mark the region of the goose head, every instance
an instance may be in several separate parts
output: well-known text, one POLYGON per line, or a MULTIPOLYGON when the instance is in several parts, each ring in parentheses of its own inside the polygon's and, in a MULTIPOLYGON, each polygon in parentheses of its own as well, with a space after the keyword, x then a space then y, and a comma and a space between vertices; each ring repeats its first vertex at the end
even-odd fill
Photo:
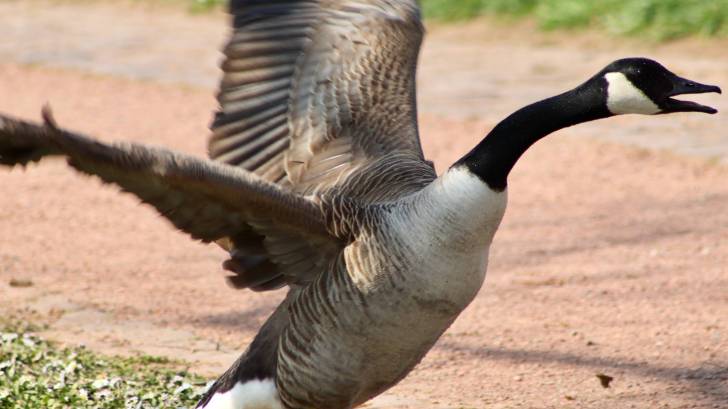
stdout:
POLYGON ((707 93, 713 92, 721 94, 721 89, 716 86, 703 84, 677 76, 659 63, 648 58, 625 58, 613 62, 603 69, 597 76, 602 82, 606 88, 606 104, 609 112, 616 115, 621 114, 662 114, 678 112, 701 112, 711 114, 717 113, 716 109, 690 101, 679 100, 672 97, 681 95, 707 93))
POLYGON ((622 114, 639 114, 650 115, 680 112, 699 112, 713 114, 718 110, 695 102, 675 99, 679 95, 696 94, 712 92, 721 93, 721 89, 716 86, 703 84, 677 76, 659 63, 646 58, 625 58, 613 62, 576 88, 521 108, 503 120, 472 150, 453 165, 464 165, 495 191, 503 191, 506 187, 508 174, 524 152, 537 141, 555 131, 582 123, 611 117, 622 114))

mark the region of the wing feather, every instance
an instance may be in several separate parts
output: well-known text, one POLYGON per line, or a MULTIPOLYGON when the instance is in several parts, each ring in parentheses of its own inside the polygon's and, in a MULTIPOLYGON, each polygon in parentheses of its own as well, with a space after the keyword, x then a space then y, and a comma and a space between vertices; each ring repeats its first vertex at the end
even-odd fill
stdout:
POLYGON ((392 151, 404 151, 423 160, 417 128, 414 84, 416 63, 423 32, 417 3, 412 0, 399 1, 383 0, 232 0, 230 7, 233 18, 234 31, 224 50, 223 77, 218 98, 220 109, 212 125, 213 134, 209 142, 210 158, 247 169, 302 192, 331 188, 346 181, 349 175, 392 151), (285 155, 256 155, 275 143, 274 151, 285 155), (285 177, 281 179, 280 171, 268 172, 271 168, 284 169, 285 177), (336 156, 339 150, 347 151, 346 156, 336 156), (277 139, 269 136, 273 126, 277 139), (289 144, 283 148, 282 138, 289 144))
MULTIPOLYGON (((412 0, 234 0, 229 3, 233 21, 233 33, 224 49, 223 74, 218 95, 219 109, 211 126, 212 134, 208 144, 209 156, 216 161, 240 167, 258 175, 265 180, 304 195, 336 190, 360 201, 390 200, 418 189, 435 178, 434 168, 423 160, 416 123, 415 80, 416 62, 423 33, 417 2, 412 0)), ((232 257, 227 267, 241 275, 232 283, 240 287, 252 282, 257 289, 272 268, 271 259, 289 282, 304 283, 326 270, 338 251, 321 242, 279 231, 258 226, 255 230, 242 231, 225 241, 232 257)))
POLYGON ((11 166, 39 160, 47 156, 66 156, 71 166, 84 173, 101 178, 104 182, 114 184, 152 206, 175 226, 196 239, 207 242, 230 238, 236 249, 224 266, 238 275, 230 280, 233 285, 250 287, 260 291, 272 289, 287 284, 304 282, 301 273, 287 268, 290 264, 300 267, 302 258, 310 258, 309 266, 325 264, 342 246, 341 242, 329 233, 324 216, 324 205, 283 188, 243 169, 154 147, 131 143, 107 144, 79 134, 59 129, 48 119, 44 126, 0 115, 0 164, 11 166), (264 240, 293 244, 292 250, 278 252, 264 247, 264 240))

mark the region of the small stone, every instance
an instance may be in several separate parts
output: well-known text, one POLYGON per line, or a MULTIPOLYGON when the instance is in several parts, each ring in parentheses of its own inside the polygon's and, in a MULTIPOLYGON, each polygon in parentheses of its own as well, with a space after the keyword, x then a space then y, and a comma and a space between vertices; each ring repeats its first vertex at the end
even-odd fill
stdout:
POLYGON ((611 376, 601 373, 599 373, 595 375, 599 380, 602 387, 604 388, 608 388, 610 387, 610 383, 615 379, 611 376))
POLYGON ((10 287, 19 288, 27 288, 33 286, 33 281, 28 279, 21 279, 13 278, 9 280, 9 285, 10 287))

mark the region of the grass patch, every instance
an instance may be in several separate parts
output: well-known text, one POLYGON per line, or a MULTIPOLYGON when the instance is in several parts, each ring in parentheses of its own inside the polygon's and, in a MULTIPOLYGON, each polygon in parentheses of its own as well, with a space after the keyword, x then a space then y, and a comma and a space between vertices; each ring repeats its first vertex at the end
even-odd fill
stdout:
POLYGON ((132 0, 141 3, 150 3, 155 2, 157 3, 178 4, 186 5, 189 11, 194 13, 201 12, 206 12, 217 9, 227 9, 228 0, 132 0))
POLYGON ((187 0, 190 4, 190 10, 194 12, 203 12, 211 10, 219 7, 220 8, 227 7, 227 0, 187 0))
POLYGON ((648 37, 658 40, 666 40, 696 35, 715 37, 728 35, 728 0, 422 0, 423 11, 426 17, 449 21, 467 19, 482 15, 494 15, 514 17, 534 17, 541 28, 549 30, 594 27, 619 35, 636 35, 648 37))
MULTIPOLYGON (((493 15, 512 18, 534 18, 541 28, 547 30, 594 27, 615 35, 629 35, 647 37, 659 41, 691 36, 723 37, 728 36, 728 0, 420 0, 424 16, 431 19, 454 22, 485 15, 493 15)), ((186 3, 192 12, 201 12, 226 7, 228 0, 134 0, 142 2, 186 3)))
POLYGON ((86 408, 185 408, 195 406, 206 386, 205 379, 179 369, 183 364, 164 358, 143 355, 129 358, 100 356, 81 347, 71 348, 61 348, 34 335, 28 327, 12 323, 0 331, 0 409, 21 408, 35 409, 86 408))

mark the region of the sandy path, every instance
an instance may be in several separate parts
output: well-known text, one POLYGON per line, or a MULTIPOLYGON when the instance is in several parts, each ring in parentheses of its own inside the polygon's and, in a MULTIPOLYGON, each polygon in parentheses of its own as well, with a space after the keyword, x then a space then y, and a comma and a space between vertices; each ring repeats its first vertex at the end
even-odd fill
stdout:
MULTIPOLYGON (((534 30, 528 23, 495 23, 482 21, 460 26, 430 26, 422 54, 419 76, 420 112, 460 119, 478 118, 491 122, 496 122, 525 103, 544 98, 582 81, 615 59, 627 56, 649 56, 660 60, 679 73, 687 74, 706 82, 728 84, 728 40, 710 41, 697 39, 663 45, 649 44, 642 40, 617 40, 604 38, 597 34, 545 33, 534 30)), ((3 35, 0 41, 0 60, 77 69, 87 72, 118 75, 139 79, 213 89, 217 85, 219 52, 227 34, 227 16, 222 13, 191 15, 173 7, 135 5, 122 7, 112 5, 36 0, 9 0, 0 3, 0 25, 3 35)), ((710 121, 688 119, 681 121, 640 118, 613 128, 586 125, 589 134, 604 139, 705 157, 728 162, 728 114, 710 121), (645 128, 651 129, 650 138, 639 137, 645 128)), ((725 97, 707 95, 700 98, 710 104, 728 108, 725 97)))
MULTIPOLYGON (((411 376, 377 402, 376 407, 427 408, 567 408, 724 408, 728 398, 728 169, 713 162, 595 141, 589 137, 630 131, 632 139, 652 139, 665 130, 690 140, 722 140, 726 116, 675 116, 658 118, 616 118, 555 135, 532 148, 517 167, 511 181, 509 209, 493 249, 489 274, 481 294, 411 376), (595 373, 615 376, 611 389, 601 389, 595 373)), ((68 342, 84 342, 104 351, 123 352, 138 350, 190 358, 196 370, 215 373, 243 348, 282 294, 235 292, 225 286, 219 263, 225 258, 220 250, 192 242, 132 198, 72 172, 62 162, 49 162, 40 167, 0 174, 0 307, 4 313, 24 314, 53 322, 48 333, 68 342), (10 279, 32 279, 32 288, 10 287, 10 279)), ((205 128, 214 104, 211 91, 6 63, 0 65, 0 111, 36 118, 40 104, 51 100, 58 120, 66 126, 108 138, 141 140, 203 155, 205 128)), ((507 72, 484 72, 482 83, 469 80, 481 66, 470 48, 492 50, 491 62, 506 44, 463 38, 465 31, 435 29, 430 44, 456 42, 458 47, 439 48, 458 69, 452 73, 443 65, 425 68, 438 49, 424 52, 421 95, 425 108, 422 126, 425 149, 441 170, 472 146, 501 114, 538 96, 554 92, 596 67, 564 67, 569 76, 553 65, 576 52, 546 43, 538 59, 556 54, 540 75, 524 75, 535 68, 517 65, 522 45, 517 35, 507 39, 515 50, 507 72), (482 103, 496 108, 470 119, 465 112, 482 103), (472 86, 475 99, 463 101, 455 96, 467 94, 463 84, 472 86)), ((707 64, 716 44, 690 50, 699 57, 674 64, 703 81, 727 82, 725 55, 715 64, 707 64)), ((591 59, 608 60, 622 49, 590 46, 591 59)), ((130 8, 125 14, 142 20, 144 11, 130 8)), ((190 19, 179 14, 180 21, 214 21, 214 17, 190 19)), ((94 14, 113 9, 85 7, 94 14)), ((669 58, 677 49, 657 50, 669 58)), ((8 62, 7 46, 0 55, 8 62)))

